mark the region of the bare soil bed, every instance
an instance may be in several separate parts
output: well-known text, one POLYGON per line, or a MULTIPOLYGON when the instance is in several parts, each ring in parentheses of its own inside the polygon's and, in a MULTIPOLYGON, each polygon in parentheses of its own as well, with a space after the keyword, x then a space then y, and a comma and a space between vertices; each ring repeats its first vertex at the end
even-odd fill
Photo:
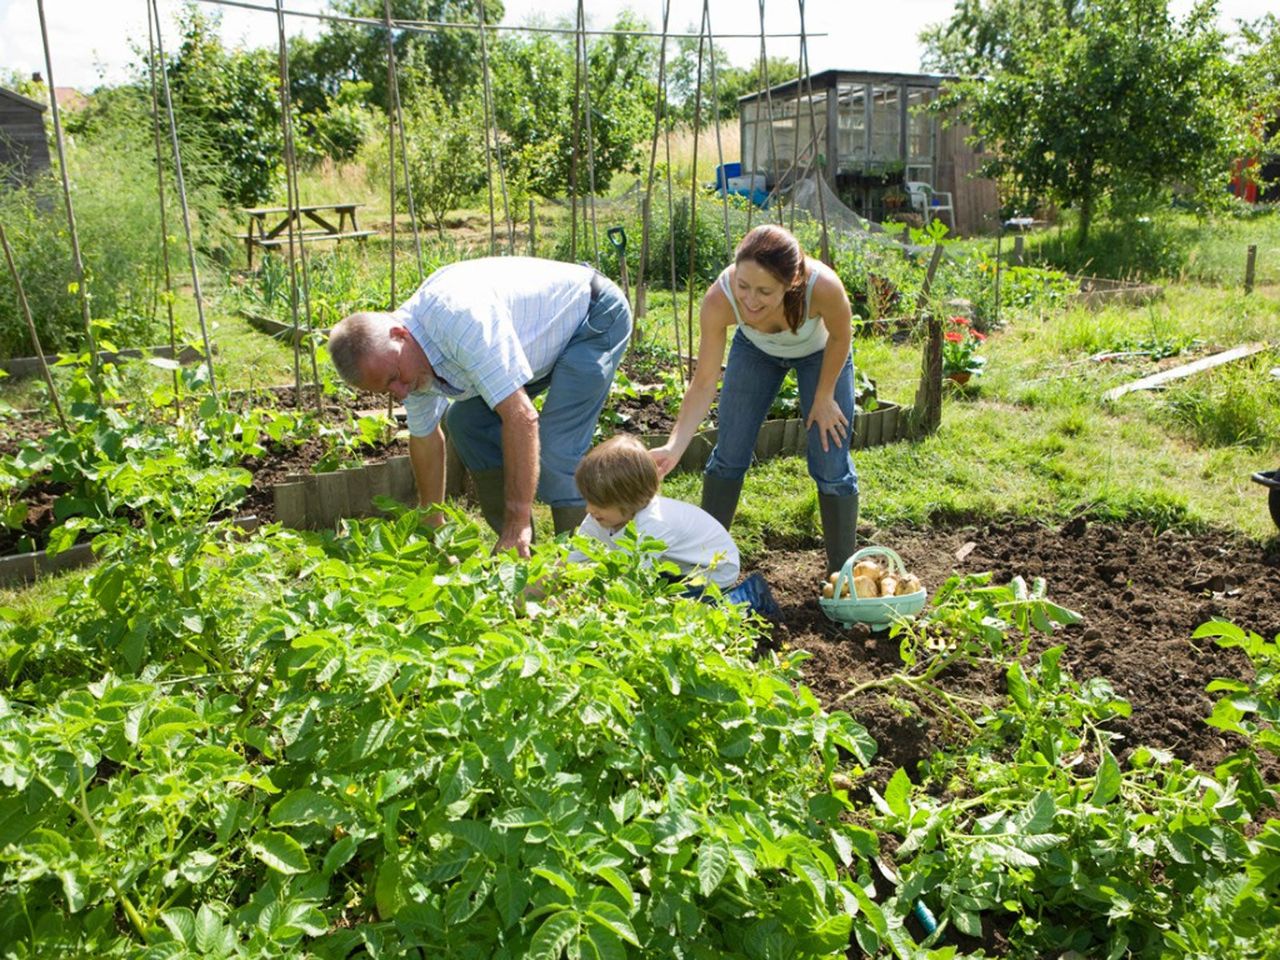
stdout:
MULTIPOLYGON (((1050 599, 1083 615, 1082 622, 1031 642, 1031 656, 1058 642, 1067 648, 1062 661, 1078 681, 1101 675, 1133 706, 1132 716, 1111 724, 1123 736, 1122 751, 1144 744, 1168 749, 1179 758, 1209 772, 1241 744, 1204 723, 1213 703, 1204 687, 1217 676, 1252 677, 1252 670, 1242 653, 1218 648, 1212 640, 1191 641, 1191 634, 1203 622, 1222 618, 1268 638, 1280 635, 1280 537, 1261 543, 1226 533, 1157 532, 1146 526, 1093 524, 1077 519, 1057 529, 1022 521, 965 526, 876 531, 873 542, 893 547, 932 592, 953 573, 992 572, 994 582, 1045 577, 1050 599)), ((874 690, 843 701, 841 695, 857 684, 895 672, 901 666, 897 640, 856 627, 849 630, 826 619, 816 601, 825 568, 821 549, 772 549, 753 566, 766 574, 784 614, 773 639, 813 654, 802 667, 806 681, 826 707, 846 709, 868 728, 880 748, 874 779, 886 778, 900 765, 911 774, 949 736, 930 715, 874 690)), ((942 678, 944 689, 980 699, 998 699, 1006 690, 1002 672, 960 667, 942 678)))

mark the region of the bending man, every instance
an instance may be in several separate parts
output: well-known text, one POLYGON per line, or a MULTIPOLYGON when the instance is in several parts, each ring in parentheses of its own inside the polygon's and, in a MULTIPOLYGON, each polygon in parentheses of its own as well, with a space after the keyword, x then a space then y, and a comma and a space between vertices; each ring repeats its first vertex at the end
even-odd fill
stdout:
POLYGON ((574 482, 574 469, 587 449, 633 326, 627 301, 612 282, 588 266, 534 258, 504 257, 462 261, 434 271, 411 298, 392 313, 356 313, 342 320, 332 331, 328 348, 338 373, 357 389, 389 393, 405 404, 410 434, 410 453, 421 507, 444 500, 445 444, 441 420, 467 468, 474 474, 482 514, 499 536, 497 550, 512 548, 527 557, 532 536, 532 502, 535 495, 550 505, 556 532, 575 529, 585 512, 574 482), (545 391, 540 415, 531 400, 545 391))

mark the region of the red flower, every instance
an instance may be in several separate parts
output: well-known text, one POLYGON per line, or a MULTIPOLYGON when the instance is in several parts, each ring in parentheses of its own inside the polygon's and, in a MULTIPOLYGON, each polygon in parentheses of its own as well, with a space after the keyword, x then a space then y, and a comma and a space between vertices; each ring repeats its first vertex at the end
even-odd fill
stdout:
POLYGON ((987 336, 981 332, 973 329, 972 334, 979 342, 984 342, 987 338, 987 336))
POLYGON ((948 331, 944 333, 945 340, 955 343, 962 343, 965 338, 963 333, 956 331, 948 331))
POLYGON ((948 319, 949 321, 954 324, 967 327, 971 325, 969 320, 962 316, 953 316, 948 319))

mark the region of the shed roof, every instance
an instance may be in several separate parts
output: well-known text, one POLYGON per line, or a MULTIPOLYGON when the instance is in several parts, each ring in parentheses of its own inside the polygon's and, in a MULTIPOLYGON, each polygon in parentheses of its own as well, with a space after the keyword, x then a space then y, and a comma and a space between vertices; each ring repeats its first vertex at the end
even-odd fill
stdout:
POLYGON ((37 101, 5 88, 0 87, 0 96, 14 101, 20 104, 43 112, 47 109, 46 105, 37 101))
MULTIPOLYGON (((768 92, 770 97, 794 95, 802 83, 806 89, 811 85, 815 91, 827 89, 841 83, 866 83, 892 85, 907 84, 913 86, 937 87, 957 79, 955 75, 932 74, 913 74, 889 72, 832 69, 772 86, 768 92)), ((738 98, 739 104, 756 100, 764 95, 765 91, 757 91, 738 98)))

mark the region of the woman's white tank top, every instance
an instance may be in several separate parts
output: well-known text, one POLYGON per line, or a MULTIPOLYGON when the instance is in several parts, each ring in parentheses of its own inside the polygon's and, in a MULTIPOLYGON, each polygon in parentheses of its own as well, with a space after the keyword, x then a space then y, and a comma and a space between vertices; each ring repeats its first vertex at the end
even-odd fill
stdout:
POLYGON ((776 357, 789 359, 807 356, 824 348, 828 338, 828 330, 821 317, 809 315, 812 293, 820 269, 825 269, 820 262, 810 260, 803 312, 806 318, 793 334, 789 329, 774 333, 760 332, 743 321, 729 279, 731 268, 727 267, 719 276, 718 280, 730 303, 739 327, 748 340, 764 352, 776 357))

